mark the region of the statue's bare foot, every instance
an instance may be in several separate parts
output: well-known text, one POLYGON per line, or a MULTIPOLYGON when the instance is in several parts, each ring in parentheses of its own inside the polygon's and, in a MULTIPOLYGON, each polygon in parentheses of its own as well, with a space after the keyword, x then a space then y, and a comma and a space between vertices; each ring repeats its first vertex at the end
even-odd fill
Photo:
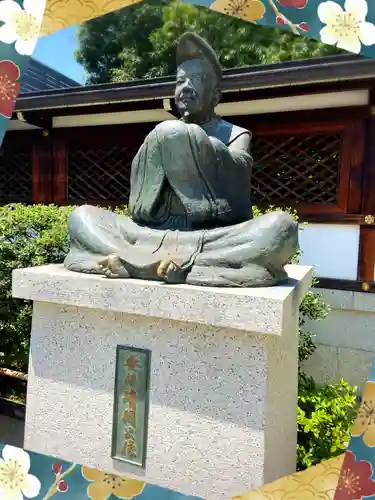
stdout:
POLYGON ((184 283, 186 278, 186 274, 181 268, 174 260, 170 259, 163 259, 160 263, 157 269, 157 276, 161 279, 167 283, 173 284, 177 284, 184 283))
POLYGON ((104 259, 99 262, 99 266, 103 274, 109 278, 129 278, 130 276, 128 272, 125 268, 123 263, 119 257, 115 254, 111 254, 104 259))

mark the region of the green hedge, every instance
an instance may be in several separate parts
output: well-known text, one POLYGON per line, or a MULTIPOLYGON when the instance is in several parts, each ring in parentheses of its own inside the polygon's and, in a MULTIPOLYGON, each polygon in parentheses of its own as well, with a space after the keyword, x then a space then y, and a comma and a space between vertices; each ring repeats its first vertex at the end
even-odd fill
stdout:
POLYGON ((317 386, 311 378, 300 384, 297 411, 298 432, 297 459, 297 470, 302 470, 329 458, 336 456, 344 452, 350 439, 351 430, 357 410, 357 399, 356 388, 351 386, 343 380, 337 384, 331 384, 321 387, 317 386))
POLYGON ((67 207, 45 206, 41 205, 31 206, 17 205, 0 206, 0 365, 5 367, 23 371, 27 371, 32 304, 27 301, 12 298, 11 286, 12 270, 14 269, 62 262, 68 248, 67 225, 67 216, 71 209, 67 207))
MULTIPOLYGON (((61 263, 68 249, 67 217, 73 207, 42 206, 26 206, 17 204, 0 207, 0 366, 27 372, 32 306, 30 302, 11 298, 11 278, 13 269, 35 266, 51 263, 61 263)), ((314 382, 302 372, 302 364, 313 352, 315 348, 312 335, 304 329, 306 318, 317 320, 324 318, 329 312, 329 308, 314 291, 309 291, 300 307, 299 359, 300 363, 300 390, 298 414, 298 465, 300 469, 340 452, 348 439, 354 409, 356 404, 354 389, 344 383, 320 388, 315 386, 314 382)), ((126 213, 126 207, 120 207, 115 211, 126 213)), ((255 215, 259 215, 261 211, 254 209, 255 215)))

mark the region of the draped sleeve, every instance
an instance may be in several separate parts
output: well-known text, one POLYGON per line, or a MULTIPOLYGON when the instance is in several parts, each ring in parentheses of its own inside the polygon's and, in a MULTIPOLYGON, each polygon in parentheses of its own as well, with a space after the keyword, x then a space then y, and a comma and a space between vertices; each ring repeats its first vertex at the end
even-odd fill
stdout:
POLYGON ((152 217, 159 201, 165 178, 160 147, 157 135, 154 129, 146 138, 133 160, 132 165, 130 183, 129 209, 133 219, 146 224, 153 222, 152 217))
POLYGON ((250 175, 249 164, 250 155, 244 154, 233 155, 225 144, 218 139, 210 137, 200 126, 179 121, 168 121, 158 125, 146 139, 132 164, 130 209, 133 219, 137 222, 154 227, 177 229, 196 229, 213 227, 220 223, 225 224, 236 223, 251 218, 250 189, 244 191, 243 184, 245 177, 250 175), (245 191, 245 199, 240 198, 245 191), (239 206, 243 213, 238 214, 239 206))

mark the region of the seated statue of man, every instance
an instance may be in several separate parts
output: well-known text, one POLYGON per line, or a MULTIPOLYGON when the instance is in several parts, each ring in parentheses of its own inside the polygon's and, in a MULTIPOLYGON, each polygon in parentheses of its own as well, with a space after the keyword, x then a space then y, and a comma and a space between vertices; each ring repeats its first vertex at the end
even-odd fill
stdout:
POLYGON ((180 38, 177 49, 177 62, 178 66, 175 94, 176 107, 181 115, 181 120, 169 120, 158 125, 146 138, 132 162, 129 208, 130 218, 96 207, 84 205, 72 211, 68 224, 71 248, 64 264, 69 269, 77 272, 102 274, 110 278, 137 278, 195 285, 240 287, 276 285, 287 278, 284 266, 298 248, 298 226, 287 213, 277 212, 253 218, 250 194, 250 184, 253 161, 250 152, 251 133, 218 117, 214 110, 220 99, 221 68, 216 53, 200 36, 187 32, 180 38))

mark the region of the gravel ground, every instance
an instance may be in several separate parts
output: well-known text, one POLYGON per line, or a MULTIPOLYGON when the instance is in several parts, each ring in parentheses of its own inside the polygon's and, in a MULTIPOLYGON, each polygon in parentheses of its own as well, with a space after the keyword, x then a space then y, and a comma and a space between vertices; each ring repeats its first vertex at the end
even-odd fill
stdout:
POLYGON ((24 431, 24 422, 20 420, 0 415, 0 442, 6 444, 16 446, 21 448, 23 447, 24 431))

